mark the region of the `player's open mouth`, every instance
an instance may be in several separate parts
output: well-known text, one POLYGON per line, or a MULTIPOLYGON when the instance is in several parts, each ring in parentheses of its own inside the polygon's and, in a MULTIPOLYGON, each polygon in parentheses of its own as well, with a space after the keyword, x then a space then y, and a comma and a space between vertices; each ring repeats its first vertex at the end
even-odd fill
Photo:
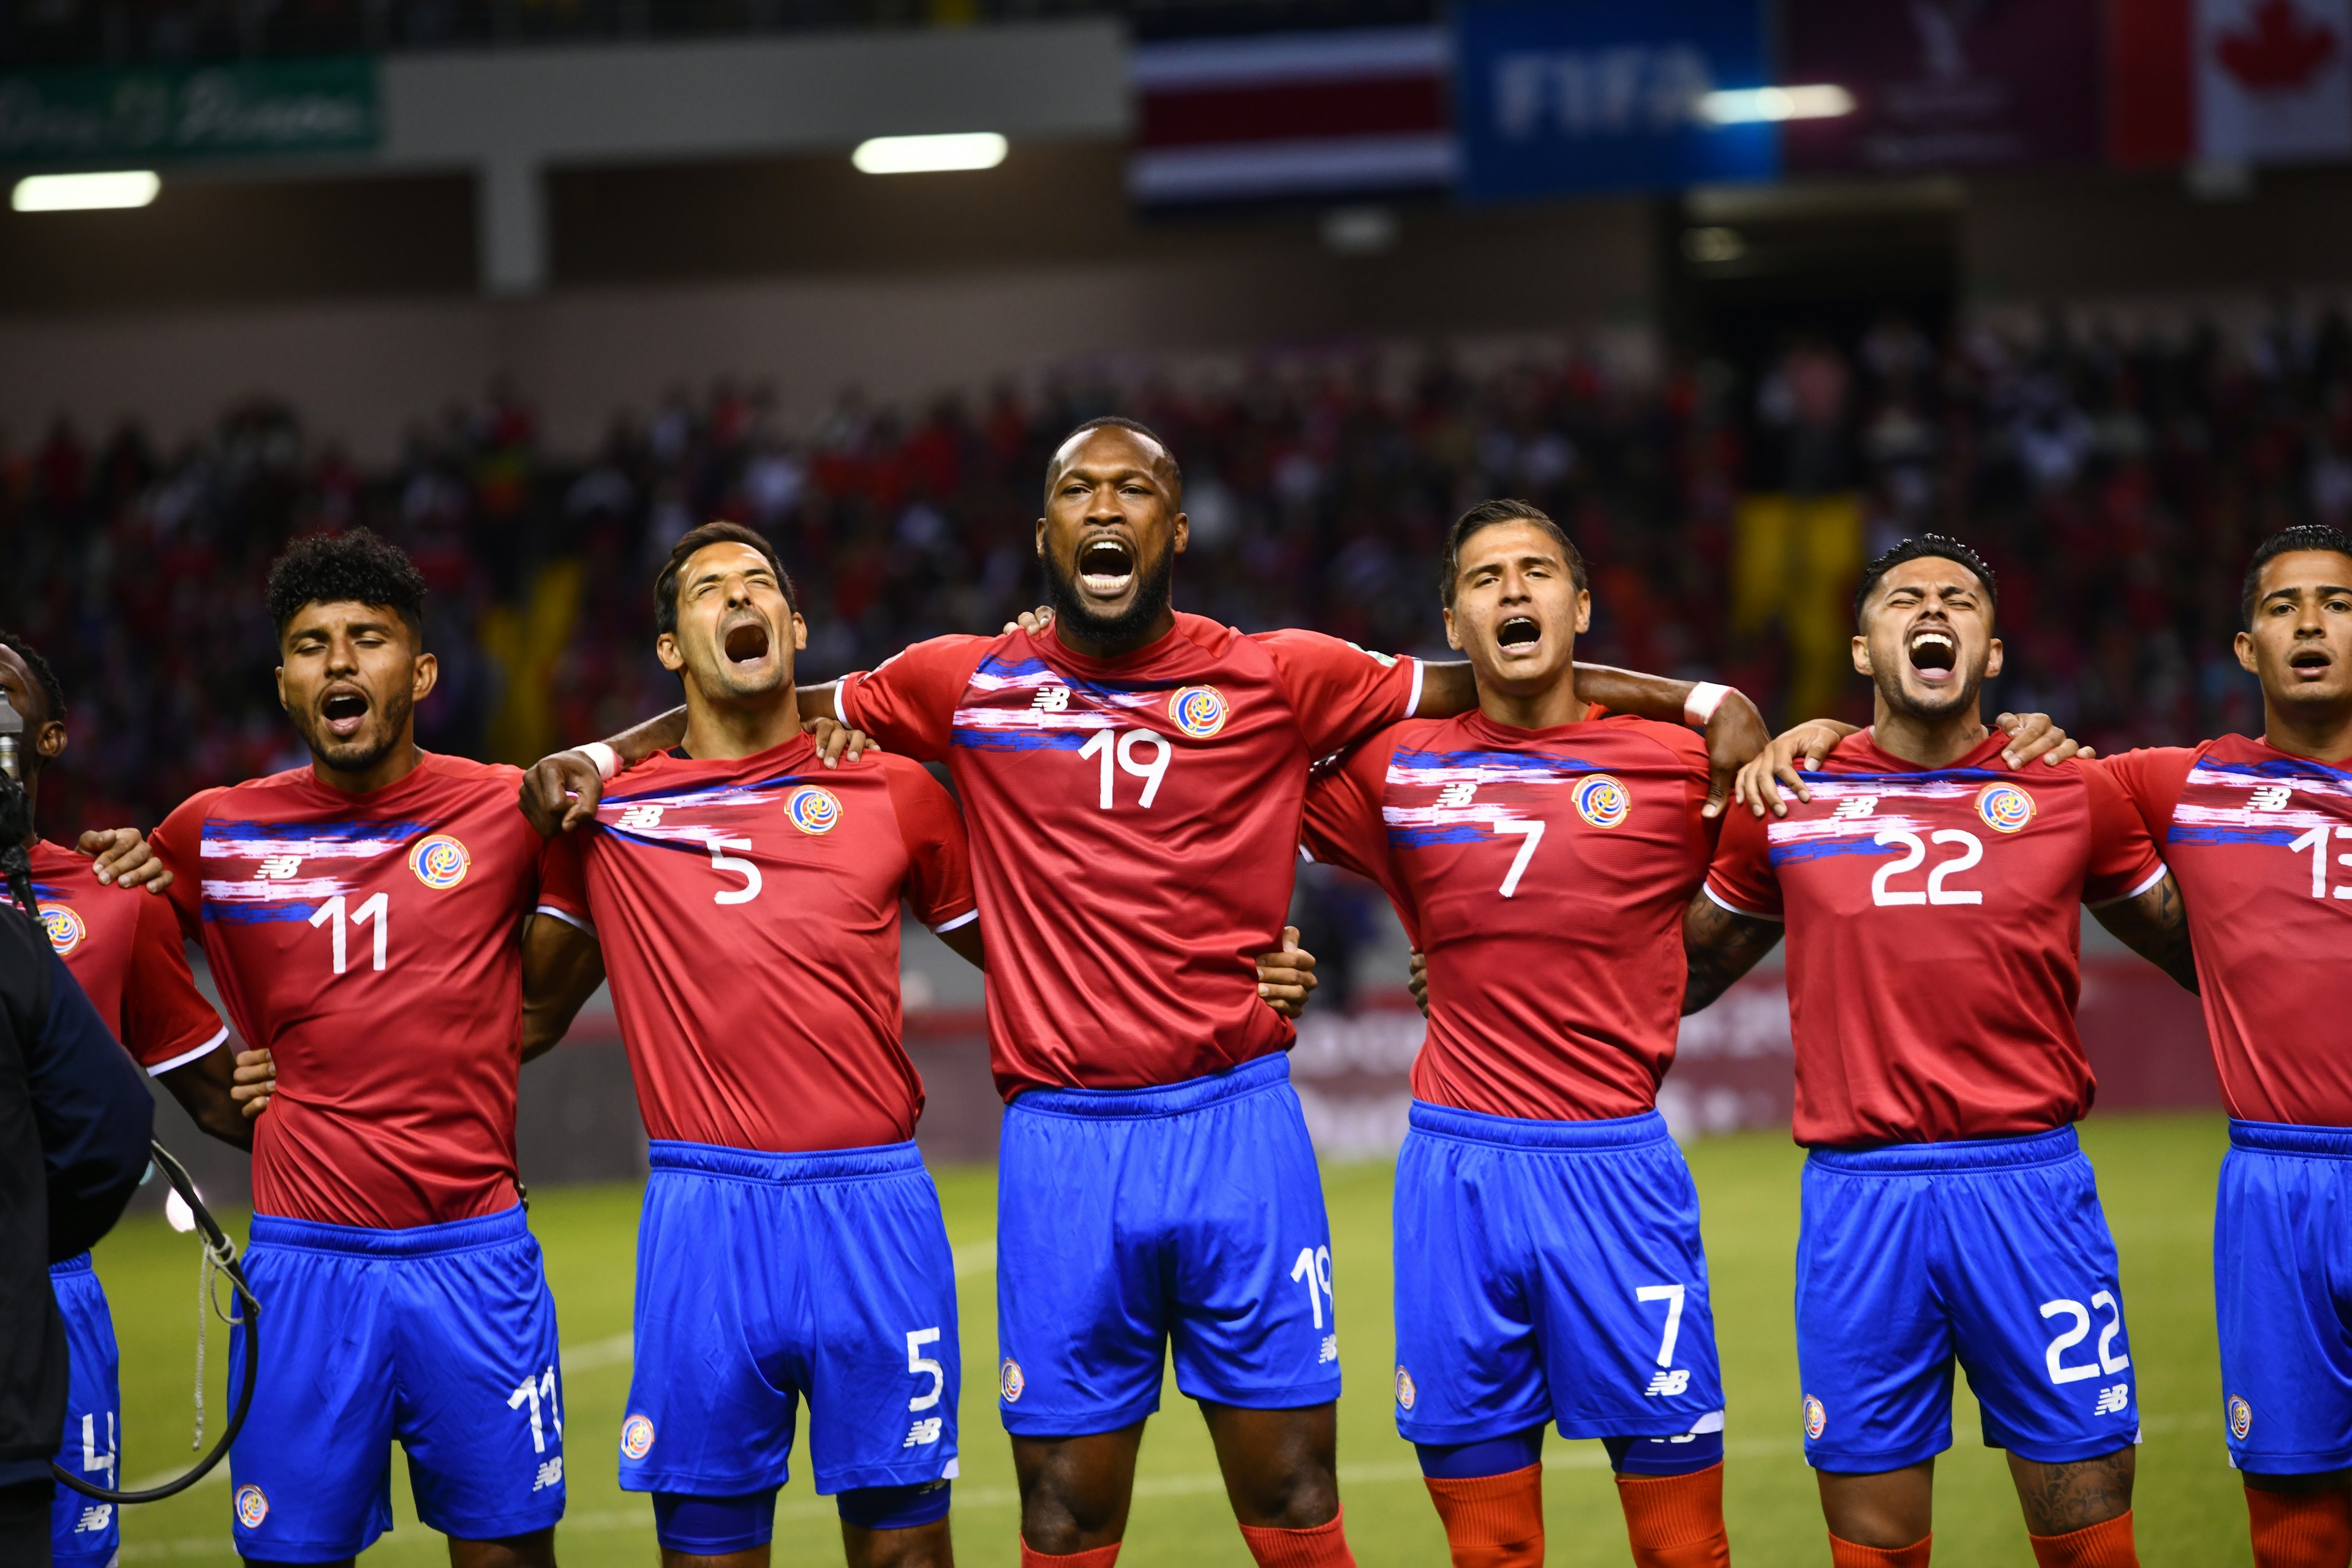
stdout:
POLYGON ((370 705, 364 693, 352 688, 330 691, 322 700, 320 710, 329 732, 338 739, 351 739, 357 733, 365 720, 370 705))
POLYGON ((2290 657, 2289 668, 2297 671, 2309 671, 2315 675, 2332 668, 2333 658, 2329 652, 2321 648, 2313 647, 2299 650, 2290 657))
POLYGON ((748 665, 760 663, 767 658, 771 646, 770 629, 763 622, 754 619, 740 623, 727 629, 723 635, 722 648, 726 658, 732 663, 748 665))
POLYGON ((1124 541, 1114 536, 1101 536, 1082 543, 1076 561, 1079 585, 1090 596, 1106 599, 1116 598, 1124 593, 1134 580, 1135 558, 1132 548, 1124 541))
POLYGON ((1930 684, 1941 684, 1953 677, 1957 663, 1957 644, 1950 633, 1929 626, 1914 632, 1907 650, 1909 660, 1915 671, 1930 684))
POLYGON ((1539 643, 1541 635, 1540 626, 1534 618, 1523 616, 1514 616, 1504 620, 1497 628, 1496 638, 1499 647, 1509 649, 1530 649, 1539 643))

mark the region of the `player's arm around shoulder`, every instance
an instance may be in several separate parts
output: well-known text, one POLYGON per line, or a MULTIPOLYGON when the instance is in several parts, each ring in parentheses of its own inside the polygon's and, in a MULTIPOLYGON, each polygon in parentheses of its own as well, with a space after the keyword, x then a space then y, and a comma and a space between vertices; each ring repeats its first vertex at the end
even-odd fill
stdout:
POLYGON ((523 931, 521 1060, 530 1061, 562 1041, 579 1010, 605 979, 601 948, 593 930, 584 922, 543 906, 530 916, 523 931))
POLYGON ((1779 889, 1767 852, 1768 830, 1760 820, 1746 813, 1733 813, 1725 827, 1705 879, 1685 910, 1684 936, 1687 972, 1682 1013, 1686 1016, 1707 1007, 1772 950, 1784 933, 1779 889))
POLYGON ((2159 967, 2192 994, 2199 990, 2186 903, 2175 877, 2164 864, 2147 823, 2108 766, 2085 761, 2076 763, 2090 800, 2091 863, 2084 889, 2085 901, 2101 925, 2135 952, 2159 967))

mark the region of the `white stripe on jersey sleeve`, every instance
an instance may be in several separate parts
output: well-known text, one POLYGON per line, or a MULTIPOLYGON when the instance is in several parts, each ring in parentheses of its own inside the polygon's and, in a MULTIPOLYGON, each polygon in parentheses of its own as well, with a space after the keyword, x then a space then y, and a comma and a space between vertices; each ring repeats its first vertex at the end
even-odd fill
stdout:
POLYGON ((1717 892, 1709 882, 1702 881, 1701 890, 1709 900, 1727 911, 1748 918, 1770 921, 1774 923, 1785 923, 1782 917, 1743 909, 1729 902, 1717 892))
POLYGON ((536 906, 535 912, 550 916, 593 936, 595 934, 594 928, 590 921, 573 913, 551 905, 541 904, 536 906))
POLYGON ((978 919, 977 908, 929 928, 937 934, 941 934, 960 928, 978 919))
POLYGON ((1409 658, 1408 661, 1412 667, 1412 679, 1402 717, 1409 719, 1415 716, 1423 692, 1424 679, 1424 665, 1418 658, 1409 658))
POLYGON ((151 1078, 158 1077, 205 1057, 222 1046, 228 1037, 228 1030, 225 1026, 202 1046, 154 1065, 147 1069, 151 1078))
POLYGON ((2086 907, 2095 910, 2137 899, 2157 886, 2168 873, 2168 867, 2160 862, 2153 872, 2138 885, 2128 891, 2108 900, 2086 903, 2086 907))

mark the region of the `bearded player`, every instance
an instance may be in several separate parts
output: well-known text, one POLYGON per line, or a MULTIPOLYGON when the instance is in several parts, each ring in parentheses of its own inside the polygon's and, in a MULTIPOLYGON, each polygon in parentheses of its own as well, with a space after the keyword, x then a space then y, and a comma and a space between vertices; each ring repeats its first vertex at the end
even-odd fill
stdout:
MULTIPOLYGON (((35 837, 26 843, 42 924, 54 947, 120 1043, 171 1091, 202 1130, 236 1147, 251 1147, 247 1116, 258 1112, 259 1101, 242 1108, 235 1100, 227 1032, 196 988, 172 907, 163 900, 94 876, 90 855, 35 837)), ((52 1267, 49 1274, 68 1339, 71 1375, 59 1463, 111 1489, 119 1484, 120 1403, 117 1349, 109 1305, 88 1253, 52 1267)), ((65 689, 38 651, 21 637, 0 631, 0 692, 25 723, 17 765, 27 798, 37 805, 41 771, 62 753, 68 739, 65 689)), ((117 1558, 121 1527, 113 1508, 59 1487, 52 1506, 52 1559, 62 1568, 103 1568, 117 1558)), ((90 835, 90 847, 111 836, 90 835)))
MULTIPOLYGON (((1284 1053, 1294 1032, 1259 1002, 1250 956, 1273 944, 1290 898, 1308 763, 1412 713, 1456 713, 1475 701, 1466 668, 1389 659, 1308 632, 1242 633, 1170 608, 1171 569, 1188 537, 1177 464, 1159 438, 1132 422, 1103 419, 1075 430, 1051 461, 1035 542, 1055 613, 1049 631, 930 639, 876 669, 801 693, 803 713, 841 718, 900 753, 947 763, 969 823, 988 975, 992 1062, 1008 1104, 999 1165, 1000 1413, 1013 1436, 1023 1503, 1023 1562, 1035 1568, 1108 1568, 1124 1533, 1138 1449, 1172 1342, 1179 1388, 1202 1405, 1245 1544, 1257 1562, 1310 1568, 1351 1562, 1339 1516, 1334 1455, 1339 1369, 1329 1239, 1317 1170, 1284 1053)), ((595 763, 574 752, 534 769, 525 805, 548 826, 591 811, 600 785, 595 763)), ((1593 673, 1596 697, 1682 715, 1689 684, 1593 673)), ((1752 707, 1731 700, 1714 712, 1709 731, 1723 760, 1743 760, 1761 743, 1752 707)), ((631 759, 677 742, 675 713, 614 742, 631 759)))
POLYGON ((1429 966, 1430 1030, 1414 1065, 1411 1126, 1399 1159, 1395 1197, 1396 1422, 1416 1450, 1458 1568, 1534 1568, 1544 1561, 1540 1451, 1547 1419, 1570 1438, 1600 1437, 1610 1454, 1638 1568, 1698 1568, 1729 1563, 1722 1515, 1723 1400, 1696 1192, 1654 1102, 1675 1050, 1684 989, 1682 920, 1716 847, 1705 747, 1688 729, 1605 712, 1580 696, 1572 646, 1591 619, 1584 562, 1557 523, 1525 501, 1487 501, 1453 525, 1441 579, 1448 640, 1476 671, 1477 710, 1389 726, 1318 777, 1307 798, 1305 844, 1313 857, 1356 869, 1381 883, 1429 966))
POLYGON ((2137 1563, 2129 1509, 2138 1423, 2114 1247, 2073 1128, 2095 1089, 2073 1021, 2079 984, 2077 904, 2088 902, 2111 931, 2195 987, 2179 893, 2144 826, 2106 774, 2078 761, 2027 778, 2007 765, 1978 715, 1980 683, 2001 669, 1993 575, 1966 545, 1931 535, 1904 542, 1869 564, 1857 595, 1853 663, 1875 686, 1874 725, 1838 742, 1782 819, 1735 813, 1685 927, 1691 968, 1686 1011, 1704 1006, 1788 932, 1798 1142, 1809 1146, 1798 1264, 1797 1325, 1808 1448, 1839 1568, 1922 1568, 1930 1555, 1933 1457, 1949 1446, 1951 1369, 1966 1363, 1989 1445, 2006 1448, 2038 1563, 2098 1568, 2137 1563))
POLYGON ((414 742, 414 707, 433 690, 437 667, 422 644, 424 581, 401 552, 361 530, 298 541, 272 568, 266 595, 279 643, 278 694, 312 764, 191 797, 154 834, 184 929, 202 941, 226 1006, 243 1038, 272 1054, 276 1094, 254 1140, 254 1221, 246 1268, 272 1325, 250 1415, 231 1456, 236 1544, 247 1562, 347 1563, 389 1527, 389 1442, 404 1444, 420 1518, 449 1536, 453 1568, 552 1564, 552 1527, 563 1510, 562 1414, 554 1309, 520 1203, 513 1127, 520 1060, 553 1042, 541 1014, 525 1028, 524 976, 564 957, 551 934, 584 916, 578 892, 543 882, 547 847, 510 808, 518 772, 425 752, 414 742))

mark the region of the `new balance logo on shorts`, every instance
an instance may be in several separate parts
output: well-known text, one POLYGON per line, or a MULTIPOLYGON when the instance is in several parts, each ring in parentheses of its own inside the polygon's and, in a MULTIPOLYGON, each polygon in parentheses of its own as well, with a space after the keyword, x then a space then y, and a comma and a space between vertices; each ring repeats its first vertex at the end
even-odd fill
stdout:
POLYGON ((2130 1393, 2128 1384, 2118 1384, 2100 1389, 2095 1404, 2094 1415, 2122 1413, 2129 1407, 2130 1393))
POLYGON ((1686 1393, 1692 1374, 1686 1368, 1657 1372, 1651 1379, 1645 1392, 1645 1396, 1676 1396, 1686 1393))
POLYGON ((943 1418, 932 1417, 915 1421, 902 1444, 902 1448, 935 1445, 941 1439, 943 1418))

